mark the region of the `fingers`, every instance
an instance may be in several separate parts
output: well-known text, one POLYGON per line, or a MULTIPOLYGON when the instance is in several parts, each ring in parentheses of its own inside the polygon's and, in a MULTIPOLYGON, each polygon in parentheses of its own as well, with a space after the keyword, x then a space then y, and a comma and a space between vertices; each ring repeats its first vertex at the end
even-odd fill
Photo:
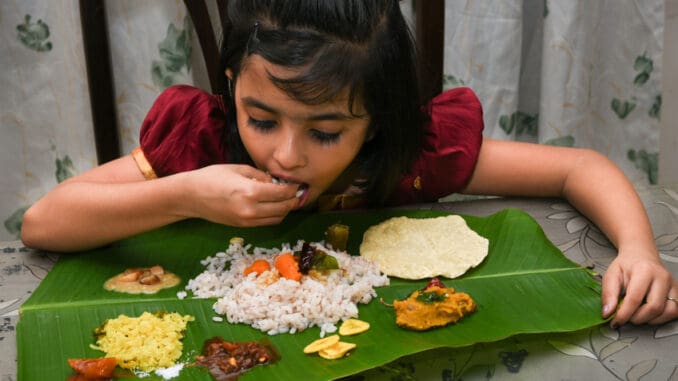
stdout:
POLYGON ((603 278, 601 298, 602 302, 602 317, 607 318, 616 311, 623 284, 622 274, 619 267, 612 265, 608 269, 603 278))
POLYGON ((670 288, 669 286, 667 293, 657 302, 662 306, 663 310, 661 314, 647 321, 650 324, 662 324, 672 320, 678 318, 678 280, 671 278, 669 282, 670 288))
POLYGON ((297 204, 298 200, 295 197, 294 199, 277 202, 246 203, 241 206, 230 223, 230 225, 241 227, 248 227, 272 225, 280 223, 297 204))
MULTIPOLYGON (((662 280, 652 279, 649 285, 643 284, 635 285, 638 291, 633 291, 639 295, 633 298, 633 305, 638 306, 632 313, 628 321, 634 324, 643 324, 657 318, 663 314, 667 304, 666 299, 669 287, 669 283, 662 280)), ((628 287, 635 287, 631 283, 628 287)))
POLYGON ((233 167, 235 171, 241 175, 241 176, 262 182, 268 183, 271 182, 271 176, 267 173, 256 168, 248 165, 235 165, 231 167, 233 167))
MULTIPOLYGON (((674 298, 670 299, 667 297, 663 304, 664 308, 662 314, 653 319, 649 320, 648 323, 655 325, 663 324, 674 319, 678 317, 678 303, 673 299, 678 299, 678 298, 674 298)), ((676 295, 678 292, 673 291, 676 295)))
POLYGON ((297 192, 300 185, 294 184, 285 184, 263 183, 257 184, 258 201, 263 203, 280 202, 294 199, 297 202, 293 204, 293 208, 298 203, 297 192))
POLYGON ((270 175, 253 167, 245 165, 213 165, 194 172, 190 180, 192 181, 191 194, 195 202, 191 204, 192 210, 188 214, 214 222, 228 225, 241 227, 269 225, 281 222, 289 212, 299 205, 299 200, 296 195, 299 186, 295 184, 274 184, 270 175))
POLYGON ((674 319, 678 317, 678 302, 667 299, 667 295, 673 295, 678 297, 678 284, 664 268, 659 268, 655 265, 650 263, 636 263, 631 271, 626 273, 613 263, 603 278, 603 288, 601 298, 603 305, 602 316, 606 318, 614 311, 612 307, 623 293, 623 300, 619 305, 613 318, 609 324, 614 327, 630 322, 634 324, 661 324, 674 319))
MULTIPOLYGON (((237 170, 240 175, 255 181, 257 182, 251 185, 253 186, 252 195, 258 202, 278 202, 290 200, 296 197, 299 185, 295 184, 276 184, 272 182, 272 178, 268 173, 247 165, 237 166, 237 170)), ((296 206, 295 203, 292 207, 296 206)))
POLYGON ((619 306, 616 314, 611 322, 611 326, 618 326, 627 323, 636 314, 642 314, 641 309, 645 306, 641 306, 645 299, 646 290, 650 287, 648 285, 644 285, 645 282, 637 277, 632 277, 627 284, 625 294, 622 302, 619 306))

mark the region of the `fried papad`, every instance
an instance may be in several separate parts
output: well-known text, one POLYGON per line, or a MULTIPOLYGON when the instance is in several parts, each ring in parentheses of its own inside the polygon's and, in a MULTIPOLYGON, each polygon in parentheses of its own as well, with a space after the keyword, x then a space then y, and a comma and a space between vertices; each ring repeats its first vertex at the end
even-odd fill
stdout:
POLYGON ((455 278, 481 263, 488 254, 489 241, 468 227, 464 219, 456 215, 449 215, 432 218, 420 218, 398 217, 391 218, 369 228, 364 234, 360 249, 360 255, 378 264, 381 272, 391 276, 407 279, 420 279, 440 276, 455 278))

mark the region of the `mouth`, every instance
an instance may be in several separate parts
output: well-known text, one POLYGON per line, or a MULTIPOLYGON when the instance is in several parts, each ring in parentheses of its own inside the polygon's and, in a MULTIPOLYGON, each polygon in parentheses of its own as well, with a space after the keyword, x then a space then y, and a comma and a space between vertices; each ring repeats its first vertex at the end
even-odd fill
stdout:
POLYGON ((306 183, 299 183, 291 181, 271 175, 272 177, 272 182, 275 184, 280 184, 285 185, 290 184, 294 184, 298 185, 298 189, 296 193, 296 197, 300 200, 299 205, 301 207, 307 199, 308 195, 309 185, 306 183))

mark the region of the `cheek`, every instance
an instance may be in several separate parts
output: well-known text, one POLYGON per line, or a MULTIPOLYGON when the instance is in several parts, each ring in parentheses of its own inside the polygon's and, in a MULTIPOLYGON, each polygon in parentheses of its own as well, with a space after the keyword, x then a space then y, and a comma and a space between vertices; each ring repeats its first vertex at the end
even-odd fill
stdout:
POLYGON ((354 160, 358 152, 360 144, 357 140, 350 144, 346 144, 339 148, 330 152, 321 150, 317 154, 313 156, 312 165, 318 173, 324 173, 326 181, 331 182, 335 180, 354 160))
POLYGON ((254 161, 257 166, 261 165, 262 158, 266 156, 267 145, 265 139, 262 139, 261 135, 256 133, 247 127, 243 128, 240 127, 243 124, 239 124, 239 134, 242 143, 251 159, 254 161))

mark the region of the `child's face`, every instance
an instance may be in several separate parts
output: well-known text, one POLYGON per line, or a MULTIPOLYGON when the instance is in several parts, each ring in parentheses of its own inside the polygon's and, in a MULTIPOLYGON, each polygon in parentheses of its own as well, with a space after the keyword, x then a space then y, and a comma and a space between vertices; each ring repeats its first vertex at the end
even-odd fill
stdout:
POLYGON ((238 77, 234 94, 239 132, 244 146, 257 167, 278 179, 300 184, 305 193, 300 198, 300 207, 316 200, 319 195, 326 191, 355 158, 367 136, 370 119, 359 104, 354 105, 355 114, 364 116, 356 116, 349 111, 347 95, 320 105, 308 105, 293 99, 269 80, 267 72, 278 78, 286 78, 297 74, 290 69, 274 65, 257 55, 249 56, 238 77))

